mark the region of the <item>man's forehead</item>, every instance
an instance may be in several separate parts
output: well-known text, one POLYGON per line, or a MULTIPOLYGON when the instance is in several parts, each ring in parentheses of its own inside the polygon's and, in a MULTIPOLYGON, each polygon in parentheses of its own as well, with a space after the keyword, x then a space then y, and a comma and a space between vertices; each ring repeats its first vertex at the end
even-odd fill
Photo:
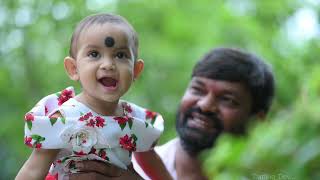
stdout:
POLYGON ((200 77, 194 76, 191 81, 192 84, 196 84, 204 87, 210 90, 224 90, 234 92, 243 91, 247 91, 245 84, 241 82, 235 82, 223 80, 207 78, 205 77, 200 77))

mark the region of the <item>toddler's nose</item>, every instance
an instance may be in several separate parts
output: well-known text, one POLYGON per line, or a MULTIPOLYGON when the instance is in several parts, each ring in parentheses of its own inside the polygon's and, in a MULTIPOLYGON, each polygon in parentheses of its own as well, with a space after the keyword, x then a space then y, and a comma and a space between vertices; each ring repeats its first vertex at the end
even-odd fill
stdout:
POLYGON ((101 69, 108 70, 114 70, 116 68, 115 63, 112 59, 107 58, 105 59, 104 59, 100 66, 101 69))

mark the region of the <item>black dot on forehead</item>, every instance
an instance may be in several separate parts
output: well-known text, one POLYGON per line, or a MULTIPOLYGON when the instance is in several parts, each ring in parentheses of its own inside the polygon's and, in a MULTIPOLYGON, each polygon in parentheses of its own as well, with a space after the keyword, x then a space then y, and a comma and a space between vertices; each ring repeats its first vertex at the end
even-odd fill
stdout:
POLYGON ((105 45, 108 47, 113 47, 115 43, 115 42, 113 37, 106 37, 105 40, 105 45))

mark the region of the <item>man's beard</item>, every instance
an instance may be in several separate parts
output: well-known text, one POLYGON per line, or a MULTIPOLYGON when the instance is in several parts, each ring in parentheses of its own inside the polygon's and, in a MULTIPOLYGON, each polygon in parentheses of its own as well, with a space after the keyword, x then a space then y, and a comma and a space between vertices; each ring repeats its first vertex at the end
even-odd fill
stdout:
POLYGON ((185 151, 186 150, 188 153, 192 154, 196 154, 200 152, 205 149, 210 148, 213 146, 216 140, 219 136, 223 130, 223 125, 222 121, 218 118, 216 114, 211 112, 202 112, 200 108, 196 107, 189 109, 183 113, 179 110, 176 117, 176 129, 179 135, 181 144, 185 151), (206 132, 200 129, 189 127, 188 128, 187 121, 192 118, 193 118, 192 113, 198 113, 204 116, 208 119, 212 120, 214 127, 217 130, 213 133, 206 132))

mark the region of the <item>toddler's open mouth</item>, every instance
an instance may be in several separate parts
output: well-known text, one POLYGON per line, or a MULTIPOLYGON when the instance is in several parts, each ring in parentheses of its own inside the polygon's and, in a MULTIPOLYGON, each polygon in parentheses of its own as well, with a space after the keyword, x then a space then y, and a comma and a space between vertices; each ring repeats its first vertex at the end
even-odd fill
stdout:
POLYGON ((104 87, 105 87, 109 89, 115 89, 117 86, 118 82, 119 81, 111 77, 104 77, 98 80, 104 87))

